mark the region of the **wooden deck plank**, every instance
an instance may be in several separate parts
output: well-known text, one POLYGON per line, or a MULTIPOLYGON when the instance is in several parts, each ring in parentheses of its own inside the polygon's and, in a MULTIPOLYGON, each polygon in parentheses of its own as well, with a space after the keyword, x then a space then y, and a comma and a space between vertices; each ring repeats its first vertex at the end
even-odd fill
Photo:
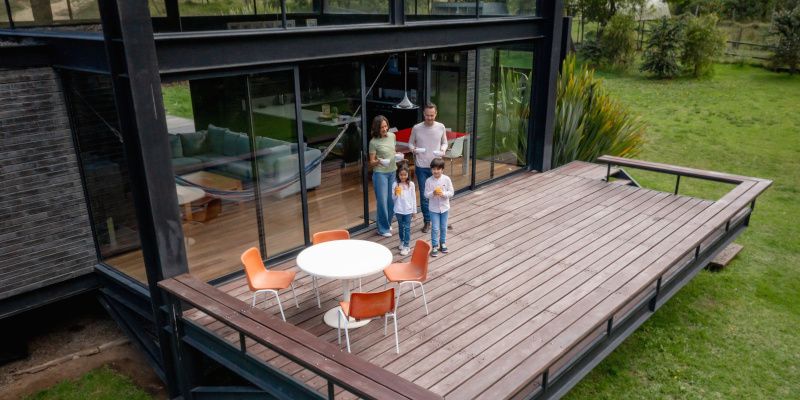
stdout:
MULTIPOLYGON (((578 350, 574 347, 586 340, 598 324, 636 298, 662 273, 681 259, 692 243, 708 243, 725 220, 740 217, 751 199, 770 185, 768 181, 754 180, 741 183, 720 200, 714 202, 603 182, 607 166, 578 162, 544 173, 520 173, 454 199, 450 221, 456 228, 447 234, 451 253, 432 260, 425 287, 431 315, 426 315, 421 298, 415 298, 407 291, 401 295, 398 317, 401 354, 394 353, 394 337, 383 335, 383 324, 375 323, 351 331, 351 348, 359 357, 448 398, 504 398, 537 385, 537 375, 549 365, 578 350)), ((281 293, 288 321, 336 346, 336 331, 321 322, 321 315, 336 304, 341 292, 339 281, 320 280, 322 307, 317 309, 309 275, 300 272, 296 282, 301 309, 292 308, 291 293, 281 293)), ((323 389, 325 380, 306 372, 303 367, 262 346, 250 346, 264 360, 316 388, 323 389)), ((212 317, 199 312, 185 314, 236 343, 238 337, 212 317)), ((249 304, 251 295, 243 278, 221 285, 226 292, 249 304)), ((367 231, 354 237, 382 243, 396 253, 397 237, 384 238, 367 231)), ((382 289, 385 280, 379 275, 363 279, 364 291, 382 289)), ((256 306, 274 315, 278 313, 275 302, 261 299, 256 306)), ((412 241, 430 236, 419 233, 422 218, 416 218, 412 227, 412 241)), ((269 268, 297 270, 294 259, 269 268)))

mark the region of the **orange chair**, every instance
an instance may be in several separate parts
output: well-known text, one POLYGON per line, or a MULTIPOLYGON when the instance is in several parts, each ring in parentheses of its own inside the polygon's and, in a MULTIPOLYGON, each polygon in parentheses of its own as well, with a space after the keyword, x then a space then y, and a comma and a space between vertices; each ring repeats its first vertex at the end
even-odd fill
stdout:
POLYGON ((387 335, 387 324, 389 315, 393 318, 396 347, 396 351, 399 355, 399 345, 394 287, 384 291, 375 293, 352 293, 351 298, 349 302, 345 301, 340 302, 339 314, 337 331, 338 343, 341 344, 341 334, 342 322, 344 322, 344 327, 347 347, 347 351, 351 353, 348 328, 351 317, 356 321, 384 317, 384 335, 387 335))
POLYGON ((281 313, 282 319, 286 321, 285 316, 278 293, 279 290, 291 287, 297 308, 299 308, 293 283, 296 273, 292 271, 271 271, 267 270, 263 262, 258 248, 253 247, 242 253, 241 260, 244 265, 248 283, 250 290, 254 292, 252 305, 255 307, 257 294, 261 292, 270 292, 274 293, 281 313))
MULTIPOLYGON (((345 230, 331 230, 327 231, 323 231, 313 234, 312 239, 312 245, 320 244, 321 243, 336 240, 346 240, 350 239, 349 231, 345 230)), ((321 308, 321 304, 320 299, 316 276, 312 276, 312 282, 318 304, 318 308, 321 308)), ((359 288, 361 288, 361 281, 359 278, 359 288)))
POLYGON ((402 284, 410 282, 415 299, 416 295, 414 285, 417 284, 422 288, 422 294, 427 316, 428 312, 428 308, 423 283, 427 279, 427 275, 429 262, 428 256, 431 250, 431 245, 427 242, 423 240, 417 240, 410 262, 406 263, 394 263, 384 269, 384 272, 387 282, 398 283, 398 289, 397 300, 398 306, 402 288, 402 284))

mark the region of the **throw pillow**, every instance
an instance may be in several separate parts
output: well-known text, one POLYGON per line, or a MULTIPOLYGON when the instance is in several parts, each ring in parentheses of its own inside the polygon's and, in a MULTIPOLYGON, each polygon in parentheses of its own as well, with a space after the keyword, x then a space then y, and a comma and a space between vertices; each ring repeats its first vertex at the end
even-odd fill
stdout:
POLYGON ((238 133, 230 131, 231 130, 226 130, 224 137, 223 151, 223 155, 228 156, 233 156, 237 155, 237 147, 239 139, 242 135, 238 133))
POLYGON ((188 157, 194 156, 194 155, 206 153, 208 148, 206 143, 207 135, 205 131, 199 131, 199 132, 179 134, 183 150, 183 156, 188 157))
POLYGON ((218 154, 223 154, 224 150, 224 138, 227 128, 218 127, 212 124, 208 124, 208 137, 210 152, 218 154))
POLYGON ((171 158, 179 158, 183 157, 183 150, 180 136, 176 134, 169 134, 169 140, 171 152, 171 158))

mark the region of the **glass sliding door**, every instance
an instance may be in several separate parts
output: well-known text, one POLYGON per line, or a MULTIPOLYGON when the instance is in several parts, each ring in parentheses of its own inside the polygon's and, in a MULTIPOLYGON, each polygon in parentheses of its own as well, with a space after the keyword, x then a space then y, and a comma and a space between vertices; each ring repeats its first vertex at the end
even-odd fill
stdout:
POLYGON ((533 50, 531 45, 506 45, 498 47, 480 48, 478 67, 478 103, 476 153, 476 182, 481 182, 500 177, 524 167, 527 163, 528 133, 531 93, 533 81, 533 50))
MULTIPOLYGON (((255 143, 258 174, 256 176, 258 183, 267 257, 272 257, 305 244, 305 239, 300 178, 300 163, 296 119, 293 70, 287 70, 249 76, 253 132, 255 143)), ((305 164, 309 167, 307 171, 307 180, 318 185, 322 167, 315 164, 321 153, 318 149, 310 148, 305 141, 302 145, 305 164)))
POLYGON ((234 76, 167 83, 162 86, 166 111, 173 170, 183 222, 186 249, 190 272, 203 280, 209 280, 241 270, 240 256, 247 248, 260 246, 258 215, 256 165, 252 144, 256 142, 251 130, 247 80, 245 76, 234 76))
POLYGON ((317 159, 328 150, 328 155, 319 163, 319 167, 308 173, 306 177, 309 228, 311 233, 323 230, 352 228, 365 225, 362 168, 362 143, 361 120, 355 113, 361 103, 361 85, 359 64, 353 62, 300 67, 301 104, 303 139, 306 150, 305 157, 308 162, 317 159))
POLYGON ((437 120, 446 126, 449 146, 443 158, 447 164, 445 172, 452 180, 456 190, 471 186, 471 171, 470 152, 473 128, 473 108, 474 98, 472 90, 474 85, 467 82, 474 82, 474 64, 475 50, 434 53, 430 53, 430 100, 438 106, 437 120))

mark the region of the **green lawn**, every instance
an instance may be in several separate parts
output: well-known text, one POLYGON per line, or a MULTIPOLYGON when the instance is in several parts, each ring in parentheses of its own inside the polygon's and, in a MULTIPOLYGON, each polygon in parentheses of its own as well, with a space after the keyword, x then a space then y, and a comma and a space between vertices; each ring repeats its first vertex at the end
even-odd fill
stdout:
POLYGON ((130 400, 148 400, 152 398, 147 393, 133 384, 130 379, 118 373, 107 367, 102 367, 88 373, 75 381, 64 381, 50 388, 25 398, 27 400, 117 400, 121 399, 130 400))
MULTIPOLYGON (((703 271, 581 382, 567 397, 573 399, 663 398, 672 399, 762 399, 797 398, 800 393, 800 111, 800 76, 791 77, 748 66, 717 65, 715 77, 703 80, 656 81, 633 75, 600 73, 610 91, 649 123, 648 142, 638 158, 642 159, 771 179, 775 183, 758 201, 749 229, 737 241, 745 248, 725 271, 717 273, 703 271)), ((718 197, 726 189, 688 181, 680 191, 709 198, 718 197)), ((643 185, 668 190, 673 189, 674 179, 637 173, 643 185)))

